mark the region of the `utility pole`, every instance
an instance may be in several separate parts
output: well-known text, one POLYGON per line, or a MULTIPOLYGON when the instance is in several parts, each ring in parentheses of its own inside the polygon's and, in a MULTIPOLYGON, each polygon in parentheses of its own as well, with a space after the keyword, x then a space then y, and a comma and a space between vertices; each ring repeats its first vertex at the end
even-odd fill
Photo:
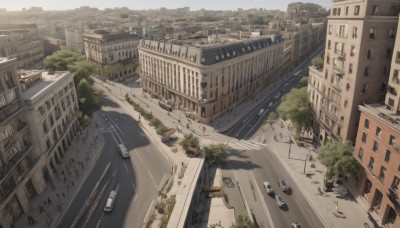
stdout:
POLYGON ((308 158, 308 155, 306 155, 306 157, 304 165, 303 173, 305 174, 306 167, 306 163, 308 158))

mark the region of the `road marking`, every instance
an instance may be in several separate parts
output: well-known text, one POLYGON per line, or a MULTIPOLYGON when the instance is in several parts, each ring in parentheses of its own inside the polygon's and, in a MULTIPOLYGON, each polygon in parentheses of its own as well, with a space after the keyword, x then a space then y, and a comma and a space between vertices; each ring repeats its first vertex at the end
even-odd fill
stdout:
MULTIPOLYGON (((261 203, 265 214, 266 214, 271 228, 274 228, 274 225, 268 209, 264 200, 259 201, 263 203, 261 203)), ((252 177, 257 189, 258 194, 261 200, 262 198, 263 200, 263 197, 261 193, 260 189, 256 181, 252 170, 251 173, 252 177)))
POLYGON ((150 210, 152 207, 154 200, 152 200, 152 201, 149 208, 148 209, 148 210, 145 217, 143 221, 143 223, 146 223, 146 219, 150 211, 150 210))
POLYGON ((301 206, 301 205, 296 198, 297 197, 293 197, 298 205, 298 206, 301 210, 304 216, 302 217, 305 217, 310 225, 312 224, 307 215, 301 206))
POLYGON ((136 189, 134 183, 132 183, 133 188, 135 193, 136 193, 136 189))
POLYGON ((150 175, 152 180, 154 180, 152 175, 148 168, 147 169, 147 170, 149 174, 150 175))
POLYGON ((163 181, 166 176, 166 175, 165 173, 161 181, 160 182, 160 187, 162 185, 163 181))
POLYGON ((135 203, 138 197, 136 194, 134 201, 135 203))
POLYGON ((124 161, 123 163, 127 173, 129 173, 128 169, 124 161))
POLYGON ((140 160, 142 164, 144 164, 143 161, 140 156, 139 153, 136 153, 139 158, 139 160, 140 160))

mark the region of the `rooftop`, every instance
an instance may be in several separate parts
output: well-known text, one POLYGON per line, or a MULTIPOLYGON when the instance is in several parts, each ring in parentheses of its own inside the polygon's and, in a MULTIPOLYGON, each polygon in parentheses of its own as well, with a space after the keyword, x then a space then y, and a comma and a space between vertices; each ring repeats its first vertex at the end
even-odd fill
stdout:
POLYGON ((382 122, 383 122, 387 125, 393 127, 396 131, 400 131, 400 115, 393 111, 386 108, 386 105, 378 104, 369 104, 367 105, 360 105, 359 108, 360 110, 368 113, 374 116, 382 122))

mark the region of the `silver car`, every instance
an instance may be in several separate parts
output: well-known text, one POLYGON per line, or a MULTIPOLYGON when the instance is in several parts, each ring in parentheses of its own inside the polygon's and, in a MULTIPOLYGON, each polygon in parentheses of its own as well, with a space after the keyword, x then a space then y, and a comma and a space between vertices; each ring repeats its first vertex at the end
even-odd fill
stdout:
POLYGON ((286 206, 286 204, 283 200, 281 196, 277 195, 275 197, 277 203, 280 208, 285 208, 286 206))
POLYGON ((279 186, 283 192, 288 193, 290 192, 290 187, 288 187, 284 180, 279 180, 278 183, 279 186))
POLYGON ((270 195, 274 193, 274 192, 270 183, 269 182, 264 182, 264 184, 263 182, 264 188, 268 195, 269 194, 270 195))

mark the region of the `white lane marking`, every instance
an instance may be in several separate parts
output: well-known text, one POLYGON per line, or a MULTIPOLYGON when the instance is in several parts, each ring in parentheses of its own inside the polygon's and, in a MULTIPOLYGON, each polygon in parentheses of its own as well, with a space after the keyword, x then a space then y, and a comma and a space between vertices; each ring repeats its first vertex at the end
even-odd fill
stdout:
POLYGON ((312 224, 307 215, 301 206, 301 205, 295 197, 293 197, 298 205, 298 206, 301 210, 304 216, 302 217, 305 217, 310 225, 312 224))
POLYGON ((129 173, 128 169, 124 161, 123 163, 127 173, 129 173))
POLYGON ((132 183, 133 188, 135 193, 136 193, 136 189, 134 183, 132 183))
MULTIPOLYGON (((274 228, 274 225, 268 209, 264 200, 261 201, 262 207, 263 209, 265 214, 266 214, 271 228, 274 228)), ((256 180, 255 179, 253 172, 252 170, 251 173, 252 177, 257 189, 258 194, 261 200, 262 198, 263 200, 263 197, 260 190, 256 180)))
POLYGON ((139 160, 140 160, 142 164, 144 164, 143 161, 140 156, 139 153, 136 153, 139 158, 139 160))
POLYGON ((134 201, 135 203, 138 197, 136 194, 134 201))
POLYGON ((161 181, 160 182, 160 187, 162 185, 163 181, 166 176, 166 175, 165 173, 161 181))
POLYGON ((144 224, 146 221, 146 219, 150 211, 150 210, 152 207, 154 201, 153 199, 149 207, 145 217, 143 221, 144 224))
POLYGON ((152 180, 154 180, 152 175, 149 169, 147 167, 147 170, 152 180))

